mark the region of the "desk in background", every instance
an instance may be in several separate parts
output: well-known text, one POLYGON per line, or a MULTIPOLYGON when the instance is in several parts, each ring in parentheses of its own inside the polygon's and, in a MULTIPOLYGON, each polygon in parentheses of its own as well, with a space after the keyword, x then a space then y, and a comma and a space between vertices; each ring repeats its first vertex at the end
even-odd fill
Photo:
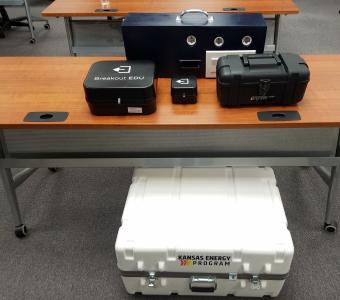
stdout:
POLYGON ((52 4, 43 11, 42 15, 46 17, 63 17, 65 21, 66 30, 70 52, 71 55, 101 53, 117 53, 117 49, 113 47, 113 36, 103 34, 106 32, 112 32, 112 27, 117 27, 122 17, 126 16, 130 12, 159 13, 179 13, 184 10, 194 8, 199 8, 211 13, 218 12, 235 13, 239 12, 248 13, 260 13, 266 15, 274 15, 274 18, 267 17, 275 21, 273 44, 275 45, 266 49, 277 50, 280 16, 290 14, 297 14, 299 10, 292 0, 263 0, 259 1, 249 0, 183 0, 179 1, 171 0, 162 0, 158 1, 150 0, 133 0, 129 1, 123 0, 111 0, 110 8, 116 8, 117 12, 95 12, 102 7, 100 0, 55 0, 52 4), (93 37, 89 36, 92 31, 93 37), (105 20, 99 17, 105 17, 105 20))
POLYGON ((151 115, 139 116, 95 116, 90 113, 85 100, 82 84, 90 65, 102 58, 86 57, 37 57, 33 58, 17 57, 0 58, 0 171, 17 230, 21 230, 24 223, 20 214, 15 189, 28 175, 31 170, 27 170, 13 179, 10 168, 69 167, 117 167, 228 166, 311 166, 332 167, 332 173, 322 172, 323 178, 329 185, 329 191, 324 224, 326 229, 330 231, 337 229, 334 220, 340 216, 332 216, 336 188, 340 186, 340 157, 339 138, 340 116, 340 55, 327 56, 323 55, 305 56, 311 70, 311 80, 304 99, 299 105, 287 107, 261 107, 226 109, 220 107, 216 94, 216 83, 214 79, 198 79, 198 103, 191 105, 172 105, 169 79, 159 79, 157 90, 157 112, 151 115), (297 110, 301 116, 300 121, 276 121, 262 122, 257 119, 257 112, 265 110, 297 110), (70 112, 66 121, 53 123, 41 122, 23 122, 26 113, 33 112, 70 112))

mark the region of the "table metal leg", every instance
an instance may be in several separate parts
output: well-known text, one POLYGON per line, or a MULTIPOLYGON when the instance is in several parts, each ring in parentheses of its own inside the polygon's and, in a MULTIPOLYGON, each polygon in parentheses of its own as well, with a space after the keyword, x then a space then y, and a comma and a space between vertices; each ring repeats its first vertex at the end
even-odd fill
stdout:
POLYGON ((20 185, 34 173, 37 169, 35 168, 26 168, 21 171, 13 176, 13 180, 15 188, 16 188, 20 185))
POLYGON ((329 170, 325 167, 321 166, 315 166, 314 168, 315 170, 319 175, 324 182, 329 186, 331 182, 331 174, 329 170))
POLYGON ((69 51, 71 56, 76 56, 76 55, 73 51, 73 39, 72 22, 72 18, 70 17, 64 17, 65 26, 67 37, 69 47, 69 51))
POLYGON ((278 49, 278 39, 280 23, 280 15, 275 15, 274 35, 274 39, 275 53, 277 53, 278 49))
POLYGON ((10 169, 8 169, 0 168, 0 171, 4 187, 8 202, 10 206, 13 217, 15 224, 15 233, 17 237, 21 238, 26 236, 27 234, 27 229, 22 220, 21 214, 18 203, 15 189, 15 185, 12 174, 10 169))
POLYGON ((31 35, 31 42, 34 43, 35 43, 35 36, 34 31, 33 24, 32 20, 29 6, 27 2, 27 0, 24 0, 25 10, 26 10, 27 20, 31 35))
POLYGON ((337 198, 336 192, 340 185, 340 166, 334 166, 336 167, 332 167, 330 184, 328 194, 326 209, 325 220, 324 225, 324 229, 329 232, 335 232, 337 229, 337 224, 336 222, 331 220, 331 214, 335 204, 337 200, 336 198, 337 198))

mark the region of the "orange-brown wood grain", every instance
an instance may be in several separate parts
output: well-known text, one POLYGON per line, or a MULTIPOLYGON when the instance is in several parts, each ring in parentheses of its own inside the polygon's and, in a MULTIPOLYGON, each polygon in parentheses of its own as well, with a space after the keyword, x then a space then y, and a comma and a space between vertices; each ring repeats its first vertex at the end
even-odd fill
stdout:
POLYGON ((220 107, 216 94, 216 81, 212 79, 198 79, 198 103, 190 105, 173 105, 171 100, 169 79, 159 79, 157 86, 157 113, 145 116, 136 115, 122 116, 95 116, 91 114, 86 103, 83 88, 83 81, 91 64, 96 61, 110 59, 101 57, 0 57, 0 128, 141 128, 241 128, 264 127, 340 127, 340 55, 305 55, 311 71, 311 79, 303 101, 296 106, 280 107, 258 107, 229 109, 220 107), (65 122, 57 123, 31 123, 23 122, 25 115, 33 111, 64 111, 69 112, 69 117, 65 122), (298 121, 278 122, 262 122, 257 119, 257 112, 267 110, 298 110, 302 119, 298 121))
POLYGON ((276 14, 295 14, 299 12, 298 8, 292 0, 205 0, 179 0, 181 1, 169 0, 110 0, 110 7, 118 9, 117 12, 95 12, 96 9, 101 8, 101 0, 56 0, 42 12, 42 15, 48 17, 60 17, 93 16, 124 16, 131 12, 167 13, 176 13, 186 9, 195 8, 199 8, 211 12, 223 12, 223 8, 244 8, 244 12, 249 13, 276 14))

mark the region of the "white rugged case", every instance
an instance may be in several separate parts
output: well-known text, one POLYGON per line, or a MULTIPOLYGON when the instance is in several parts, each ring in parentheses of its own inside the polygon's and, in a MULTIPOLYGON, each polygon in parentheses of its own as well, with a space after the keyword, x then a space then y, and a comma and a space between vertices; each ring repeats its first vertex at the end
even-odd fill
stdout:
POLYGON ((293 256, 294 250, 292 239, 287 226, 287 221, 274 174, 272 168, 227 168, 143 168, 135 170, 122 218, 122 224, 116 240, 116 250, 117 262, 123 281, 128 293, 156 294, 203 295, 223 296, 227 295, 260 297, 268 295, 274 297, 278 295, 288 274, 293 256))

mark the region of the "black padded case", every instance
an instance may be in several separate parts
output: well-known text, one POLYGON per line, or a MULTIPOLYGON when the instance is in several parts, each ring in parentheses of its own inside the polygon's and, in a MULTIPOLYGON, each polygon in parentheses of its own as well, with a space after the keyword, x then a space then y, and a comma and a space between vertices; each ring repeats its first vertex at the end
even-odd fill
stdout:
POLYGON ((92 113, 96 115, 107 115, 152 114, 156 109, 156 99, 154 73, 155 69, 154 63, 150 61, 100 61, 92 65, 83 84, 85 92, 86 100, 92 113))
POLYGON ((222 106, 229 107, 234 107, 260 105, 294 105, 303 99, 305 91, 309 81, 310 75, 308 66, 304 60, 298 54, 283 53, 278 55, 274 54, 243 55, 243 57, 232 55, 222 57, 218 60, 216 69, 217 87, 218 98, 222 106))

